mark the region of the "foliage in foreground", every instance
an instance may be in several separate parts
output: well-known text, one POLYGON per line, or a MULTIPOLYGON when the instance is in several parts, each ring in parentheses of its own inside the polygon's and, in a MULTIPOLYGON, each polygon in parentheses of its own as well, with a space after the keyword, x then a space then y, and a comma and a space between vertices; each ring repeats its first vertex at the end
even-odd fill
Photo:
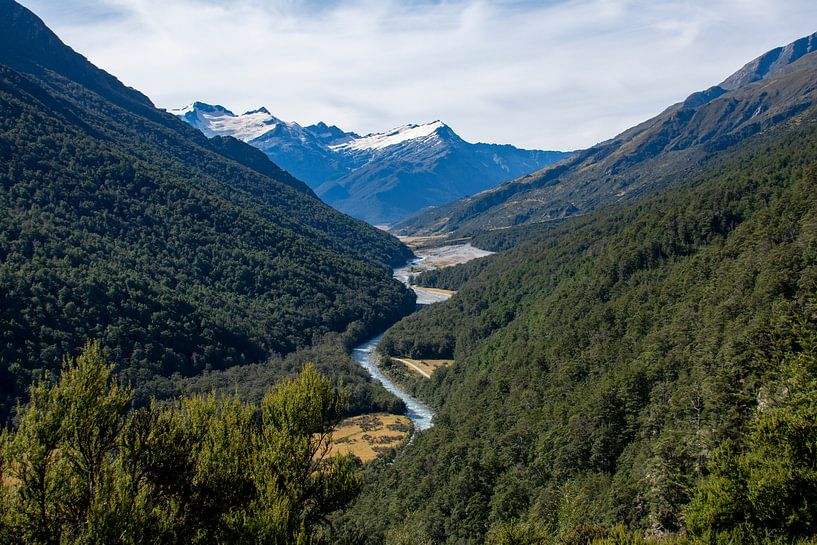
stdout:
POLYGON ((486 545, 793 545, 812 545, 817 543, 817 539, 802 539, 792 540, 750 528, 738 528, 727 531, 711 532, 701 536, 694 536, 682 534, 648 535, 641 531, 629 529, 621 525, 611 527, 595 526, 583 526, 564 533, 553 533, 529 523, 514 522, 502 525, 489 533, 486 545))
POLYGON ((237 397, 195 396, 134 411, 130 410, 131 390, 116 381, 98 343, 89 343, 80 357, 66 360, 58 382, 43 380, 33 386, 29 405, 20 409, 17 428, 4 433, 0 445, 0 539, 4 543, 51 544, 246 543, 293 544, 322 543, 326 536, 325 516, 352 500, 361 488, 361 478, 351 457, 325 457, 330 432, 342 409, 343 397, 309 365, 298 376, 271 389, 258 406, 244 404, 237 397))

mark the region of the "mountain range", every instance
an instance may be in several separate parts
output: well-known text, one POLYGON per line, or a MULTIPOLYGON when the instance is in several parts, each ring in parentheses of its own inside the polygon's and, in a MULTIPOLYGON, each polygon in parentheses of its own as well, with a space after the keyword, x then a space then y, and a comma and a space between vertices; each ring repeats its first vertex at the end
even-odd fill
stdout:
POLYGON ((494 186, 499 183, 539 169, 553 162, 568 157, 568 152, 525 150, 508 145, 478 144, 467 143, 441 120, 419 125, 410 124, 384 132, 363 136, 322 123, 306 126, 280 120, 264 107, 238 115, 221 106, 195 102, 189 107, 169 111, 209 136, 233 136, 263 151, 273 162, 310 186, 327 203, 339 210, 374 224, 393 224, 427 207, 440 205, 494 186))
POLYGON ((405 234, 473 233, 528 223, 545 222, 586 213, 613 203, 634 199, 664 188, 686 171, 757 134, 793 117, 812 105, 817 97, 814 75, 817 59, 811 53, 817 50, 817 33, 770 51, 752 61, 718 85, 693 94, 683 101, 671 106, 658 115, 608 140, 576 153, 565 161, 482 192, 427 211, 394 226, 394 232, 405 234))

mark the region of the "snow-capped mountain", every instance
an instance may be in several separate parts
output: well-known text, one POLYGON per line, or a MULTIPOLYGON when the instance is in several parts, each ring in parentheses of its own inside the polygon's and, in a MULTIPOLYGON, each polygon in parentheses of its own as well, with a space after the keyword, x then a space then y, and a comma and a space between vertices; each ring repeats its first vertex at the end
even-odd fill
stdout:
POLYGON ((247 112, 239 116, 219 105, 214 106, 197 102, 180 110, 171 110, 170 113, 182 118, 191 125, 200 129, 207 137, 218 136, 232 136, 240 140, 249 141, 275 129, 279 125, 287 125, 286 123, 272 116, 266 108, 261 108, 257 110, 247 112))
POLYGON ((221 106, 197 102, 187 107, 169 111, 209 136, 233 136, 263 151, 272 161, 311 186, 324 201, 344 212, 376 224, 392 224, 430 206, 437 206, 491 187, 499 183, 539 169, 566 156, 563 152, 523 150, 508 145, 472 144, 464 141, 449 127, 439 120, 424 124, 410 124, 384 132, 362 136, 322 122, 305 127, 293 122, 282 121, 263 108, 238 115, 221 106))
POLYGON ((377 150, 400 144, 408 140, 412 140, 434 138, 437 130, 445 126, 441 121, 438 120, 431 123, 420 125, 416 125, 412 124, 394 129, 385 133, 375 134, 371 134, 363 137, 351 138, 345 142, 332 146, 335 150, 353 150, 357 151, 368 150, 377 150))

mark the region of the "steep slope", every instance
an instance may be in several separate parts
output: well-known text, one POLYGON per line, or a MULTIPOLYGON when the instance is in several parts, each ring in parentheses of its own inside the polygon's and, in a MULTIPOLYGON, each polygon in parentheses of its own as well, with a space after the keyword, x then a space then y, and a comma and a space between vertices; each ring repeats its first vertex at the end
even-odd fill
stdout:
POLYGON ((413 295, 391 278, 389 266, 404 262, 412 253, 396 239, 321 203, 308 188, 270 163, 259 151, 230 137, 209 139, 174 117, 154 108, 144 96, 127 88, 68 48, 33 14, 11 0, 0 0, 0 287, 0 414, 5 415, 33 378, 43 370, 58 368, 61 355, 75 352, 87 338, 98 338, 111 353, 123 375, 140 388, 157 376, 188 375, 266 359, 271 353, 285 354, 312 344, 325 333, 348 331, 352 337, 362 336, 413 308, 413 295))
MULTIPOLYGON (((623 203, 565 222, 513 250, 424 278, 460 289, 451 300, 417 312, 389 329, 381 345, 388 353, 411 357, 454 357, 456 364, 435 374, 421 393, 438 408, 434 427, 418 436, 394 464, 371 475, 367 492, 344 522, 349 536, 366 536, 374 544, 387 528, 393 540, 408 535, 416 543, 481 543, 488 530, 517 519, 561 536, 564 541, 516 539, 492 543, 590 543, 615 523, 657 535, 684 527, 683 511, 715 448, 729 438, 739 453, 749 421, 774 400, 781 359, 806 350, 813 359, 817 332, 817 107, 813 106, 721 153, 717 163, 693 178, 675 177, 672 189, 633 203, 623 203)), ((798 474, 776 465, 778 471, 747 493, 780 498, 767 512, 813 513, 814 482, 798 481, 798 474)), ((797 519, 775 518, 744 534, 762 541, 763 527, 803 533, 797 519)), ((814 452, 796 452, 804 465, 814 464, 814 452)), ((795 423, 787 429, 793 439, 804 428, 795 423)), ((643 542, 618 538, 603 543, 643 542)))
POLYGON ((324 201, 342 211, 376 224, 391 224, 429 206, 435 206, 492 187, 496 184, 539 169, 568 155, 561 152, 523 150, 507 145, 472 144, 466 142, 440 121, 419 125, 408 125, 385 132, 362 136, 322 123, 306 127, 281 121, 264 108, 237 115, 223 107, 197 102, 190 106, 171 112, 209 136, 230 135, 243 140, 263 151, 277 164, 309 184, 324 201))
POLYGON ((395 232, 403 234, 427 234, 449 232, 474 232, 582 214, 614 202, 636 198, 665 187, 676 173, 695 168, 701 163, 749 137, 789 118, 815 103, 817 64, 817 35, 812 35, 763 55, 717 86, 691 96, 649 120, 558 164, 476 195, 421 214, 394 227, 395 232))

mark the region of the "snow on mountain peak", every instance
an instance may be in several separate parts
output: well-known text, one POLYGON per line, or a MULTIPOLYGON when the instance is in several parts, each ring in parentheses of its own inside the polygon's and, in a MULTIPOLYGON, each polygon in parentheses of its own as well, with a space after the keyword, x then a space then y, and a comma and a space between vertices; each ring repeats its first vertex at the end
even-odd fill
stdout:
POLYGON ((264 107, 237 115, 220 105, 211 105, 200 101, 178 109, 171 109, 167 111, 200 130, 208 137, 219 136, 232 136, 246 142, 258 139, 281 125, 292 130, 292 136, 305 140, 308 133, 330 149, 341 152, 372 152, 413 140, 420 140, 439 137, 437 131, 448 127, 439 120, 419 125, 409 124, 381 133, 372 133, 361 137, 354 133, 347 133, 336 127, 321 122, 304 129, 295 123, 286 123, 275 117, 264 107))
POLYGON ((411 124, 396 128, 383 133, 375 133, 351 140, 348 142, 330 147, 337 150, 343 149, 350 150, 376 150, 399 144, 409 140, 426 138, 431 136, 446 125, 437 119, 436 121, 421 125, 411 124))
POLYGON ((273 116, 264 107, 238 115, 220 106, 215 106, 199 102, 180 109, 170 109, 169 113, 185 119, 188 123, 198 128, 208 137, 219 135, 232 136, 244 141, 249 141, 259 137, 274 129, 280 124, 287 124, 273 116))

